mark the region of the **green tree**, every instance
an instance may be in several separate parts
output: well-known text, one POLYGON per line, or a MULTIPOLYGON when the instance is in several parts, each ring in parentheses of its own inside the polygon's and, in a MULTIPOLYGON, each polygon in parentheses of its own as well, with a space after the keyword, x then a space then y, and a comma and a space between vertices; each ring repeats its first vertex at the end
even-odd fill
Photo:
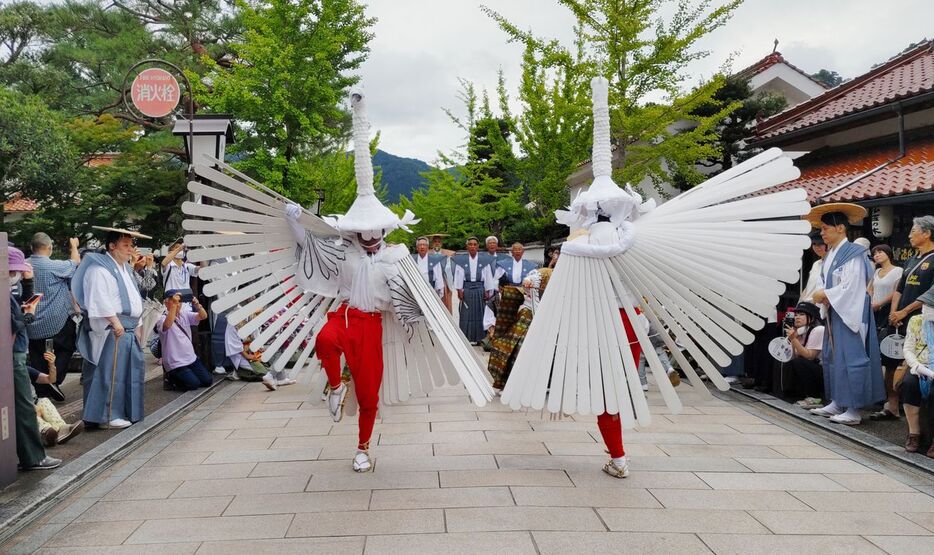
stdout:
MULTIPOLYGON (((576 20, 577 34, 573 50, 556 40, 540 38, 487 7, 482 8, 507 34, 510 40, 525 45, 527 52, 524 61, 528 64, 533 61, 547 72, 558 74, 551 88, 557 88, 563 81, 572 86, 566 97, 580 109, 588 103, 589 92, 582 87, 593 76, 602 75, 610 81, 610 106, 613 141, 622 162, 614 173, 618 182, 640 183, 648 177, 657 187, 677 173, 692 183, 699 183, 703 177, 694 167, 696 161, 717 157, 716 125, 739 104, 729 105, 710 117, 694 118, 691 126, 676 126, 677 122, 692 121, 691 114, 701 106, 714 102, 713 95, 723 84, 724 78, 718 74, 685 92, 684 86, 689 76, 686 71, 689 64, 710 54, 697 48, 698 41, 727 22, 742 0, 733 0, 711 8, 711 0, 677 2, 672 16, 666 18, 662 15, 672 2, 664 0, 557 0, 571 11, 576 20)), ((549 90, 538 85, 523 94, 543 94, 549 90)), ((535 136, 531 135, 524 141, 533 143, 535 136)))
POLYGON ((835 71, 831 71, 826 69, 822 69, 819 71, 811 75, 811 78, 825 85, 829 88, 835 87, 843 82, 843 78, 835 71))
POLYGON ((211 68, 199 99, 214 112, 229 112, 247 125, 241 126, 241 137, 233 151, 242 153, 238 167, 293 199, 302 201, 315 186, 314 158, 344 152, 349 130, 349 114, 345 107, 346 92, 360 79, 354 74, 366 57, 374 20, 365 16, 364 7, 354 0, 271 0, 263 3, 238 4, 244 31, 242 40, 231 44, 232 56, 228 69, 214 60, 204 60, 211 68))
MULTIPOLYGON (((49 110, 41 101, 0 87, 0 144, 0 205, 16 194, 41 202, 50 202, 72 189, 75 171, 76 151, 62 127, 62 121, 59 115, 49 110)), ((3 226, 3 215, 0 209, 0 226, 3 226)))

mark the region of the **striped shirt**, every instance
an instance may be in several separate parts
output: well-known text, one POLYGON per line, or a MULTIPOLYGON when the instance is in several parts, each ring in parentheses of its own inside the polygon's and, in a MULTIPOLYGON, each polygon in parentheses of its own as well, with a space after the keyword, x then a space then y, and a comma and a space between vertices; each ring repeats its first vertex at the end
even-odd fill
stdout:
POLYGON ((77 268, 77 264, 70 260, 52 260, 48 257, 33 255, 28 260, 32 264, 34 275, 34 292, 44 294, 37 307, 35 322, 27 326, 28 337, 33 340, 54 337, 64 326, 69 316, 75 312, 74 305, 70 289, 70 279, 77 268))

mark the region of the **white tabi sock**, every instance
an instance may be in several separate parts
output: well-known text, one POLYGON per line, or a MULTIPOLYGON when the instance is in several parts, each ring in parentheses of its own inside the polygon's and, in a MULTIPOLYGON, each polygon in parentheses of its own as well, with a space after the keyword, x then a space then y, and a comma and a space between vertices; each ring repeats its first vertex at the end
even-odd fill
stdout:
POLYGON ((844 418, 852 420, 860 420, 861 418, 858 409, 851 408, 841 415, 841 418, 844 418))
POLYGON ((822 409, 828 412, 838 414, 844 412, 844 408, 837 405, 835 401, 831 401, 830 405, 827 405, 822 409))
POLYGON ((617 468, 622 468, 625 466, 626 462, 626 457, 624 456, 622 457, 616 458, 612 458, 612 460, 614 464, 617 468))

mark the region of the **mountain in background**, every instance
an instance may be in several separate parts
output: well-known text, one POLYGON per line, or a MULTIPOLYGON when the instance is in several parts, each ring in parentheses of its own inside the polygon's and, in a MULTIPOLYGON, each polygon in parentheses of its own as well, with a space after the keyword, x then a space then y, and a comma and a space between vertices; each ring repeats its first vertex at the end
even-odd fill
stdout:
POLYGON ((413 190, 421 189, 426 186, 426 180, 420 173, 430 170, 430 166, 426 162, 416 159, 397 156, 378 149, 373 158, 374 169, 378 168, 382 170, 381 182, 387 187, 387 203, 397 203, 401 195, 410 198, 413 190))

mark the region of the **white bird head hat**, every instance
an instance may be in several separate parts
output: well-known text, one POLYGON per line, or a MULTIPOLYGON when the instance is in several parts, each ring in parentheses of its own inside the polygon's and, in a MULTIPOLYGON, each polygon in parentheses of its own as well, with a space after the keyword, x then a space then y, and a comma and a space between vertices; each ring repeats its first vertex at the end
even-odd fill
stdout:
POLYGON ((354 150, 354 160, 357 196, 346 214, 336 216, 335 226, 342 234, 359 234, 364 242, 378 242, 387 234, 398 228, 411 232, 408 226, 418 222, 413 213, 407 210, 401 218, 384 205, 376 195, 373 182, 373 168, 369 147, 369 123, 366 113, 364 94, 357 89, 351 92, 352 119, 354 150))

